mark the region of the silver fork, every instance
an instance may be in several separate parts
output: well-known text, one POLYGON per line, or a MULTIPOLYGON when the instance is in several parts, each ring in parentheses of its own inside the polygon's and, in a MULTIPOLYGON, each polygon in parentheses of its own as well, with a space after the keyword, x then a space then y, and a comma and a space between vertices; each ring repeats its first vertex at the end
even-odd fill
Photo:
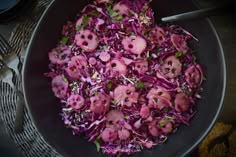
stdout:
POLYGON ((0 34, 0 53, 1 59, 4 59, 4 63, 6 63, 8 67, 9 67, 14 70, 18 78, 20 75, 20 73, 18 69, 18 66, 20 62, 18 55, 15 53, 13 53, 13 50, 11 46, 5 38, 0 34))
MULTIPOLYGON (((17 95, 17 106, 24 106, 24 98, 21 90, 17 88, 13 81, 13 73, 12 69, 10 69, 0 58, 0 80, 10 85, 13 90, 17 95)), ((15 127, 15 132, 18 133, 22 131, 23 129, 23 122, 24 108, 22 107, 16 107, 15 127)))

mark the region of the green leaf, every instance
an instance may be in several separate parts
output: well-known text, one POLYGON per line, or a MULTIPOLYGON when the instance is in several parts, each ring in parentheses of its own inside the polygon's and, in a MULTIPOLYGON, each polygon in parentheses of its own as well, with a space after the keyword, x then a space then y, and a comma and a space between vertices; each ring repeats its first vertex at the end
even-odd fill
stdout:
POLYGON ((108 81, 107 86, 108 89, 111 90, 113 86, 113 85, 112 81, 108 81))
POLYGON ((64 82, 68 82, 68 80, 63 74, 63 80, 64 82))
POLYGON ((128 117, 130 116, 126 115, 123 117, 127 120, 130 118, 128 117))
POLYGON ((90 15, 94 17, 97 17, 99 14, 99 12, 95 10, 94 9, 91 13, 90 11, 90 15))
POLYGON ((83 17, 83 25, 84 27, 88 25, 89 19, 90 18, 86 15, 84 16, 83 17))
POLYGON ((76 27, 76 31, 79 31, 85 27, 82 25, 76 27))
POLYGON ((66 45, 66 43, 67 43, 69 38, 67 37, 63 37, 60 42, 61 44, 66 45))
POLYGON ((139 81, 136 86, 136 89, 139 90, 144 88, 144 82, 143 81, 139 81))
POLYGON ((118 21, 121 21, 123 18, 123 16, 119 15, 118 16, 117 15, 115 19, 118 21))
POLYGON ((176 58, 182 57, 184 54, 181 52, 176 52, 175 55, 176 58))
POLYGON ((115 105, 116 105, 116 101, 115 100, 111 100, 111 103, 115 105))
POLYGON ((108 13, 110 16, 110 17, 114 17, 120 14, 117 13, 117 12, 112 9, 112 5, 108 5, 107 9, 108 13))
POLYGON ((144 5, 143 9, 146 10, 149 8, 148 5, 144 5))
POLYGON ((129 11, 128 14, 128 16, 132 17, 133 15, 133 13, 129 11))
POLYGON ((163 127, 167 125, 169 121, 167 120, 162 120, 161 122, 160 120, 159 126, 162 127, 163 127))
POLYGON ((96 139, 94 142, 94 143, 96 146, 97 152, 99 152, 101 147, 99 141, 96 139))

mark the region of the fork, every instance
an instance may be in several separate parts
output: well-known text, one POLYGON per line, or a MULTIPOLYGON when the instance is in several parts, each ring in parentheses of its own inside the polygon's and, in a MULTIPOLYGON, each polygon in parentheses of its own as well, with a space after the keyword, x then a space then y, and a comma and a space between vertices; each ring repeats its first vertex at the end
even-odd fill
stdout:
POLYGON ((4 63, 6 63, 9 68, 13 69, 18 77, 20 76, 20 73, 18 69, 18 66, 20 62, 18 55, 15 53, 13 53, 13 50, 11 46, 5 38, 0 34, 0 53, 1 59, 4 59, 4 63))
POLYGON ((24 109, 23 107, 17 107, 20 106, 24 106, 24 98, 21 90, 17 88, 15 83, 13 81, 13 73, 12 69, 10 69, 0 58, 0 80, 10 85, 10 86, 16 94, 18 99, 17 100, 16 114, 15 121, 15 132, 18 133, 22 131, 23 129, 23 121, 24 109))

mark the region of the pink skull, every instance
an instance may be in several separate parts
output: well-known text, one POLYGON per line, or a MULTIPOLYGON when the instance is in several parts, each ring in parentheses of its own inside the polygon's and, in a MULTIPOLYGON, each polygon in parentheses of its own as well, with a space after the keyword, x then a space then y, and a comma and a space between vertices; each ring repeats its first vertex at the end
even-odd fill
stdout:
POLYGON ((125 50, 129 51, 134 54, 140 55, 145 50, 147 46, 146 40, 140 36, 130 35, 132 36, 126 37, 122 40, 122 44, 125 50))
POLYGON ((159 125, 163 133, 167 134, 171 132, 173 128, 173 124, 172 123, 169 119, 164 119, 164 118, 160 120, 159 125))
POLYGON ((133 104, 138 102, 138 94, 139 93, 135 92, 135 88, 133 87, 131 87, 123 85, 119 85, 116 89, 115 87, 114 94, 114 100, 115 100, 117 104, 129 106, 127 107, 131 107, 132 105, 133 104))
POLYGON ((139 74, 144 74, 148 69, 148 62, 145 60, 137 60, 135 63, 135 70, 138 71, 139 74))
POLYGON ((140 112, 140 116, 145 119, 148 118, 149 114, 150 116, 150 111, 149 107, 145 106, 147 105, 142 105, 140 112))
POLYGON ((56 51, 58 50, 54 49, 50 52, 49 53, 49 60, 52 62, 50 63, 61 65, 67 63, 69 60, 68 56, 71 52, 71 50, 67 47, 65 47, 61 48, 60 46, 60 51, 62 52, 58 52, 56 51))
POLYGON ((111 128, 107 128, 101 133, 101 137, 104 142, 112 142, 116 140, 117 138, 117 133, 115 129, 111 128))
POLYGON ((90 110, 95 113, 100 114, 101 114, 109 110, 110 104, 110 97, 104 93, 98 93, 98 94, 90 98, 90 110))
POLYGON ((154 120, 150 123, 149 123, 148 127, 149 131, 152 136, 157 137, 159 134, 158 124, 157 120, 154 120))
POLYGON ((162 45, 163 41, 164 43, 166 39, 165 38, 166 34, 164 30, 160 27, 156 26, 155 29, 154 27, 150 33, 150 37, 151 39, 154 43, 160 45, 158 46, 162 45))
POLYGON ((87 68, 87 63, 86 58, 80 55, 76 56, 75 56, 71 58, 71 61, 70 61, 66 70, 68 75, 72 78, 80 78, 81 76, 81 71, 87 68))
POLYGON ((51 84, 52 88, 52 92, 53 91, 55 96, 62 99, 66 97, 69 84, 67 80, 65 80, 65 78, 63 76, 59 75, 55 77, 54 77, 51 84))
POLYGON ((126 7, 126 5, 121 3, 117 3, 113 8, 114 12, 115 11, 120 15, 124 17, 126 17, 129 13, 131 11, 127 5, 126 7))
POLYGON ((189 49, 185 40, 181 38, 181 36, 174 34, 172 34, 171 37, 171 41, 174 46, 176 49, 177 50, 184 53, 185 55, 188 51, 188 49, 189 49))
POLYGON ((123 62, 123 61, 117 59, 113 59, 110 63, 107 64, 108 69, 109 69, 114 73, 118 73, 122 75, 126 75, 127 71, 127 67, 123 62))
POLYGON ((81 96, 77 94, 71 94, 69 98, 67 99, 67 103, 73 108, 76 110, 78 110, 82 107, 84 106, 84 98, 81 96))
POLYGON ((170 56, 165 59, 163 64, 160 69, 161 69, 161 71, 164 75, 165 77, 170 78, 174 78, 178 76, 181 72, 182 68, 182 64, 180 63, 179 59, 174 56, 170 56))
POLYGON ((94 51, 97 47, 99 42, 96 34, 95 34, 89 30, 81 30, 76 34, 75 39, 76 45, 77 45, 85 51, 88 52, 94 51))
POLYGON ((176 94, 174 102, 175 104, 175 110, 178 112, 184 112, 188 110, 189 108, 190 101, 188 97, 188 96, 183 93, 179 93, 177 94, 176 94))
POLYGON ((118 135, 119 139, 123 140, 127 140, 130 136, 130 132, 126 129, 123 129, 118 131, 118 135))
POLYGON ((202 70, 200 66, 201 65, 196 64, 198 65, 193 65, 186 70, 185 73, 185 78, 187 82, 190 86, 191 87, 195 88, 199 86, 201 84, 202 80, 202 70))
POLYGON ((152 88, 147 95, 148 100, 149 98, 148 105, 150 107, 152 107, 160 109, 160 110, 164 108, 164 107, 168 107, 170 105, 169 102, 171 100, 171 96, 170 96, 169 92, 166 91, 160 88, 157 89, 153 88, 152 88))
POLYGON ((107 62, 109 61, 111 57, 109 53, 105 51, 104 51, 100 53, 99 58, 102 60, 100 61, 107 62))

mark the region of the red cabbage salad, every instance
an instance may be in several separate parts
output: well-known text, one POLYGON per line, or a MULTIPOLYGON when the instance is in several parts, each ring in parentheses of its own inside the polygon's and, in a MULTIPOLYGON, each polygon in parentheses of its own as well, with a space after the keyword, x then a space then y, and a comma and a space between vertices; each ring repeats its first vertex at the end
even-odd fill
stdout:
POLYGON ((195 37, 181 27, 173 24, 154 24, 154 13, 149 5, 150 1, 142 0, 123 0, 119 1, 103 0, 98 0, 91 4, 87 5, 78 15, 73 22, 69 21, 63 26, 62 37, 55 48, 48 53, 50 62, 49 67, 50 71, 46 75, 52 79, 51 84, 52 90, 55 96, 60 99, 61 116, 65 126, 71 129, 74 134, 81 134, 85 135, 89 142, 95 143, 97 150, 109 155, 132 154, 140 151, 144 148, 151 148, 156 145, 166 142, 169 135, 176 132, 178 127, 182 124, 189 125, 190 120, 194 115, 196 111, 195 106, 197 99, 201 98, 200 94, 202 90, 201 85, 203 81, 203 74, 201 66, 196 62, 196 58, 188 45, 190 41, 197 40, 195 37))

